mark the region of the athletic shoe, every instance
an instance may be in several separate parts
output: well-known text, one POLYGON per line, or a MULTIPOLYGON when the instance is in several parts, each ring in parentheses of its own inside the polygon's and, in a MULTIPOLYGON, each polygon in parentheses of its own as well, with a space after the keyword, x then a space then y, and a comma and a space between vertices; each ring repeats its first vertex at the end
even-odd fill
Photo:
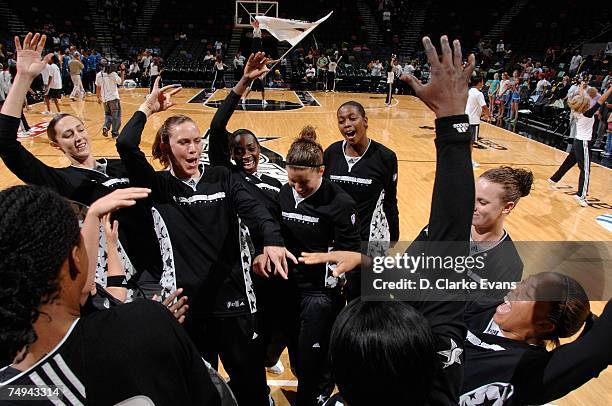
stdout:
POLYGON ((107 128, 103 127, 102 129, 102 133, 104 137, 108 137, 108 134, 109 130, 107 128))
POLYGON ((585 198, 582 198, 578 196, 576 196, 577 199, 580 206, 584 207, 588 207, 588 203, 585 198))
POLYGON ((266 367, 267 372, 277 375, 279 375, 283 373, 284 371, 284 367, 281 360, 279 359, 275 365, 271 367, 266 367))
POLYGON ((548 181, 551 188, 555 190, 557 189, 557 182, 554 181, 549 178, 548 181))
POLYGON ((43 111, 42 114, 45 115, 50 115, 53 114, 49 111, 43 111))
POLYGON ((242 98, 244 99, 241 99, 241 104, 244 104, 242 105, 246 104, 246 99, 242 98))
POLYGON ((268 102, 266 100, 262 100, 262 106, 267 106, 268 104, 268 102))
POLYGON ((268 396, 269 402, 269 406, 275 406, 275 404, 274 400, 270 394, 268 396))
POLYGON ((70 97, 70 100, 75 101, 76 101, 76 98, 74 97, 70 97))
POLYGON ((480 167, 480 164, 473 160, 472 161, 472 166, 474 169, 480 167))

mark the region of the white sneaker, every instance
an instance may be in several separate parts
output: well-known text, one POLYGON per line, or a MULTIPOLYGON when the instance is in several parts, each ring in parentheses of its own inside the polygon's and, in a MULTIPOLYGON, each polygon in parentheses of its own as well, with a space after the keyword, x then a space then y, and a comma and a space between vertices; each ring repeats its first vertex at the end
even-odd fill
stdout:
POLYGON ((268 102, 266 100, 262 100, 262 106, 267 106, 268 104, 268 102))
POLYGON ((557 182, 554 181, 549 178, 550 179, 547 179, 548 182, 550 187, 555 190, 557 189, 557 182))
POLYGON ((284 371, 284 367, 281 360, 279 359, 277 363, 274 366, 270 367, 266 367, 267 372, 269 372, 273 374, 278 375, 282 374, 284 371))
POLYGON ((584 207, 588 207, 588 201, 587 203, 586 198, 582 198, 582 197, 578 195, 574 195, 574 197, 578 202, 580 206, 584 207))
POLYGON ((480 164, 473 160, 472 161, 472 166, 474 169, 480 167, 480 164))
POLYGON ((242 98, 244 99, 241 99, 241 104, 244 104, 242 105, 246 104, 246 99, 242 98))

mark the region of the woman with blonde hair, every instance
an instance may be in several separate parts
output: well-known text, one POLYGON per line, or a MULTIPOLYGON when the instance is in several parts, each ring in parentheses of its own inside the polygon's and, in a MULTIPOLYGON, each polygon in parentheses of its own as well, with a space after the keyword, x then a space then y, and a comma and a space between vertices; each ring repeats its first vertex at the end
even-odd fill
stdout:
POLYGON ((557 171, 548 181, 554 186, 577 162, 580 169, 579 183, 577 193, 575 197, 583 208, 588 206, 586 199, 589 183, 591 142, 593 131, 593 125, 595 120, 594 115, 604 102, 612 93, 612 88, 609 88, 604 94, 600 96, 595 104, 591 107, 591 98, 585 94, 585 84, 578 93, 568 103, 575 122, 576 130, 576 136, 574 140, 572 149, 557 171))

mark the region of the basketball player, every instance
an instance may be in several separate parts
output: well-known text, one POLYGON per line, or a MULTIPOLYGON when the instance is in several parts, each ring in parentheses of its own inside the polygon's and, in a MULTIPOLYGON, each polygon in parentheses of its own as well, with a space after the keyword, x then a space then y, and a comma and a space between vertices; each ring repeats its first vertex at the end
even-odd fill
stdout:
MULTIPOLYGON (((210 128, 208 151, 211 166, 227 166, 236 179, 242 183, 252 196, 265 206, 276 221, 280 222, 281 212, 278 197, 282 185, 280 181, 259 171, 261 147, 257 138, 249 129, 239 129, 233 132, 227 131, 227 125, 239 102, 242 94, 248 91, 249 82, 270 71, 266 64, 270 62, 262 51, 249 56, 241 79, 230 92, 213 117, 210 128)), ((264 240, 257 227, 251 224, 249 230, 256 256, 253 267, 257 276, 254 280, 257 296, 261 305, 266 353, 265 365, 272 373, 282 373, 283 367, 279 357, 287 343, 280 325, 286 321, 284 307, 277 304, 284 301, 282 297, 287 282, 280 278, 268 278, 266 273, 262 271, 262 249, 264 240)))
MULTIPOLYGON (((399 240, 399 213, 397 203, 397 182, 398 170, 396 153, 367 136, 368 120, 363 105, 354 101, 348 101, 340 106, 337 112, 338 128, 344 139, 329 146, 324 152, 325 177, 335 183, 351 196, 357 204, 360 227, 360 238, 363 243, 370 242, 368 250, 376 250, 381 243, 385 246, 399 240)), ((348 299, 350 300, 360 295, 360 275, 358 270, 347 275, 348 281, 347 287, 348 299)))
MULTIPOLYGON (((43 385, 56 385, 61 399, 70 404, 102 405, 143 403, 161 405, 188 404, 214 405, 233 404, 231 393, 214 371, 210 370, 185 332, 164 307, 149 300, 142 300, 85 315, 80 312, 93 283, 94 272, 90 272, 90 262, 97 254, 86 250, 85 240, 90 237, 98 238, 99 216, 147 195, 138 193, 117 199, 111 194, 92 204, 88 216, 95 225, 81 234, 77 218, 66 200, 48 188, 20 185, 0 192, 0 209, 3 215, 0 221, 0 277, 3 281, 0 290, 0 338, 1 358, 10 357, 10 365, 0 369, 0 390, 5 394, 12 388, 28 386, 37 389, 36 393, 45 395, 43 385)), ((36 404, 58 405, 58 396, 54 397, 51 387, 46 398, 37 398, 36 404)), ((13 397, 0 400, 0 405, 21 403, 13 397)), ((25 47, 29 49, 29 38, 25 37, 25 47)))
MULTIPOLYGON (((288 249, 296 256, 303 252, 327 252, 331 250, 347 250, 356 251, 360 249, 359 225, 355 202, 337 185, 323 177, 324 168, 323 149, 311 132, 307 132, 293 142, 287 154, 286 163, 289 182, 281 188, 279 199, 282 212, 282 231, 288 249)), ((293 313, 289 318, 294 324, 290 337, 290 356, 298 379, 297 406, 321 404, 330 396, 334 387, 327 355, 330 332, 336 316, 343 306, 344 300, 341 294, 342 280, 332 275, 332 269, 325 265, 300 265, 292 266, 289 277, 292 301, 286 304, 293 313)))
MULTIPOLYGON (((333 369, 340 392, 349 405, 393 404, 422 404, 421 399, 427 399, 430 404, 457 404, 461 384, 463 340, 467 331, 463 319, 464 304, 460 301, 463 296, 461 292, 445 294, 447 301, 441 301, 430 293, 434 291, 423 290, 418 293, 418 299, 408 303, 426 318, 431 330, 422 332, 414 339, 419 341, 404 345, 405 356, 409 359, 422 361, 418 369, 424 377, 434 377, 425 381, 405 379, 412 370, 395 369, 376 362, 388 348, 388 333, 393 328, 393 320, 382 327, 382 332, 369 325, 360 324, 367 330, 362 336, 372 337, 371 352, 364 352, 358 347, 338 347, 333 343, 332 361, 337 348, 346 354, 340 359, 353 361, 340 364, 334 362, 333 369), (434 354, 428 352, 429 334, 433 334, 434 354), (437 364, 425 362, 433 355, 437 364)), ((432 77, 425 86, 412 76, 406 75, 402 78, 414 89, 417 96, 436 113, 436 170, 430 216, 430 241, 452 241, 454 245, 448 251, 428 253, 435 255, 466 255, 469 251, 468 239, 474 202, 473 173, 470 163, 470 140, 468 116, 464 114, 467 97, 467 84, 475 65, 474 56, 470 55, 467 65, 463 66, 459 41, 453 41, 454 56, 446 37, 441 38, 442 60, 428 37, 423 38, 428 60, 432 67, 432 77)), ((326 253, 303 253, 300 262, 308 263, 336 262, 335 276, 362 265, 362 255, 358 253, 338 252, 326 253)), ((360 321, 356 320, 351 326, 357 325, 360 321)))
POLYGON ((545 404, 566 395, 598 375, 612 363, 612 352, 609 344, 612 339, 612 301, 608 302, 600 318, 596 321, 590 310, 589 300, 582 286, 574 279, 558 273, 545 272, 530 277, 510 292, 505 300, 466 317, 469 330, 465 344, 466 353, 463 382, 460 401, 460 405, 515 404, 545 404), (576 334, 584 325, 584 330, 580 337, 568 344, 559 345, 559 338, 568 338, 576 334), (551 352, 547 347, 555 347, 551 352))
MULTIPOLYGON (((60 168, 49 167, 26 149, 16 138, 22 103, 33 79, 42 71, 50 55, 41 60, 41 52, 47 37, 29 33, 25 38, 22 48, 19 38, 14 38, 18 56, 17 71, 12 88, 2 108, 0 116, 0 156, 9 170, 25 183, 49 187, 65 197, 86 206, 115 189, 129 187, 128 173, 119 159, 95 159, 91 147, 91 139, 83 122, 78 118, 69 114, 58 114, 48 123, 47 134, 52 146, 60 150, 69 161, 71 166, 60 168)), ((113 214, 113 219, 121 222, 120 241, 136 271, 134 280, 147 279, 146 274, 161 273, 161 260, 150 252, 156 252, 159 248, 152 226, 153 222, 147 201, 142 201, 133 207, 122 209, 113 214)), ((159 289, 153 285, 150 291, 144 287, 145 293, 151 296, 155 293, 159 293, 159 289)))
POLYGON ((131 183, 152 189, 151 198, 154 211, 154 222, 163 250, 163 273, 158 276, 165 297, 181 285, 190 301, 190 310, 184 325, 205 358, 215 366, 219 355, 231 379, 231 386, 240 404, 269 405, 261 347, 261 333, 253 323, 258 308, 250 276, 250 253, 244 237, 244 230, 240 225, 241 218, 248 224, 257 224, 258 230, 264 239, 263 253, 267 264, 274 264, 276 272, 286 277, 287 265, 279 226, 262 204, 255 200, 239 181, 224 167, 205 166, 200 162, 203 145, 200 132, 193 120, 181 115, 169 117, 158 130, 153 145, 153 157, 162 163, 166 170, 155 171, 139 147, 143 130, 149 116, 173 106, 171 96, 182 89, 172 85, 159 89, 159 77, 151 93, 126 125, 117 142, 117 150, 127 168, 131 183))
POLYGON ((576 136, 573 143, 572 149, 557 171, 549 180, 552 186, 555 186, 558 181, 577 163, 580 169, 578 188, 575 197, 582 208, 588 206, 586 199, 588 191, 590 175, 590 155, 592 143, 593 127, 595 121, 594 115, 605 102, 612 93, 612 87, 608 88, 605 93, 600 96, 592 107, 590 107, 590 97, 584 94, 585 85, 578 94, 568 101, 568 105, 571 109, 576 128, 576 136))

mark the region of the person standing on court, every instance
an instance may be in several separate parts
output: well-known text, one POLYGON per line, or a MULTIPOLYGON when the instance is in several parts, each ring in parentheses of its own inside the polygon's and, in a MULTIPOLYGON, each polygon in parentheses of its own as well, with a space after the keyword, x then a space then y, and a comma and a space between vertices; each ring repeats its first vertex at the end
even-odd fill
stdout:
POLYGON ((561 179, 574 165, 578 164, 580 171, 577 194, 573 197, 577 199, 580 206, 585 207, 589 206, 586 200, 588 191, 590 175, 590 156, 592 144, 593 128, 595 120, 594 116, 597 111, 612 93, 612 86, 606 92, 598 98, 594 105, 590 108, 591 99, 585 94, 586 88, 585 83, 578 94, 568 101, 568 105, 571 109, 571 116, 574 120, 576 129, 576 135, 573 144, 572 149, 557 171, 550 177, 549 182, 554 188, 561 179))
POLYGON ((98 104, 104 103, 104 122, 102 130, 104 138, 108 136, 108 133, 112 125, 112 138, 117 138, 119 134, 119 130, 121 126, 121 107, 118 89, 118 85, 122 84, 124 78, 120 77, 112 68, 107 59, 102 59, 100 63, 102 69, 96 76, 95 85, 96 83, 96 93, 98 104))
POLYGON ((85 67, 81 61, 81 57, 79 53, 75 52, 73 57, 74 58, 70 60, 69 65, 70 77, 73 83, 73 89, 70 95, 70 100, 76 101, 77 96, 81 100, 83 100, 85 96, 85 91, 83 87, 81 76, 81 73, 85 67))
MULTIPOLYGON (((475 76, 471 78, 470 87, 468 94, 468 98, 465 113, 469 116, 470 130, 472 137, 472 152, 474 144, 478 141, 480 125, 480 121, 483 111, 488 119, 490 116, 490 111, 485 101, 484 96, 481 90, 484 84, 483 78, 480 76, 475 76)), ((479 165, 472 157, 472 166, 476 169, 479 165)))
MULTIPOLYGON (((364 107, 356 101, 347 101, 337 109, 337 120, 338 128, 344 140, 333 143, 324 152, 325 177, 342 188, 356 202, 360 224, 360 236, 362 243, 369 243, 368 251, 386 251, 390 243, 399 240, 399 213, 397 203, 398 164, 396 154, 390 149, 367 137, 368 121, 364 107)), ((357 270, 347 275, 347 295, 349 300, 360 296, 360 275, 357 270)))

